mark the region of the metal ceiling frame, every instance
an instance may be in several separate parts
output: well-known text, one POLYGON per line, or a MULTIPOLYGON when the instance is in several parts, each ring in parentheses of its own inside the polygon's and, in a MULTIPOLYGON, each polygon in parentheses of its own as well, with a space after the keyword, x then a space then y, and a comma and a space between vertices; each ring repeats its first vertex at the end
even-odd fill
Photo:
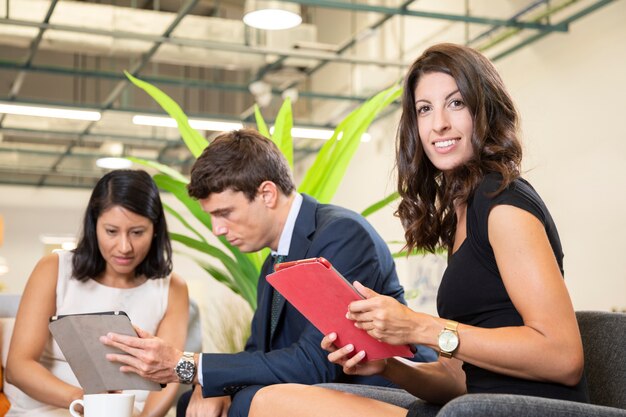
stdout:
POLYGON ((99 29, 21 20, 9 18, 0 18, 0 24, 55 30, 73 33, 107 36, 120 39, 127 39, 158 43, 163 43, 214 50, 262 55, 278 55, 293 58, 317 60, 331 60, 342 63, 404 68, 408 64, 351 57, 336 57, 333 53, 328 53, 299 50, 276 49, 249 45, 176 37, 170 37, 115 30, 111 31, 99 29))
MULTIPOLYGON (((146 35, 132 32, 112 31, 48 23, 58 1, 52 0, 43 22, 41 23, 0 17, 0 24, 39 28, 38 34, 31 42, 25 62, 0 61, 0 70, 17 70, 18 74, 7 99, 15 101, 27 72, 38 72, 79 77, 93 77, 119 81, 104 101, 95 107, 101 111, 112 110, 124 112, 147 113, 152 111, 111 107, 129 83, 124 75, 106 71, 78 70, 73 68, 33 65, 33 61, 46 29, 78 33, 101 35, 124 39, 141 40, 154 43, 129 72, 137 76, 163 43, 225 51, 278 56, 274 61, 262 67, 251 81, 262 78, 264 74, 278 67, 288 58, 310 59, 321 62, 303 72, 308 77, 330 62, 357 65, 372 65, 383 67, 406 68, 409 63, 374 60, 343 56, 343 54, 391 18, 398 15, 476 24, 483 24, 493 26, 466 43, 472 44, 491 35, 496 29, 509 28, 497 40, 486 44, 486 49, 523 30, 534 30, 538 32, 494 56, 491 60, 496 61, 554 32, 567 32, 571 23, 615 0, 599 0, 575 14, 557 23, 548 22, 549 16, 560 9, 555 7, 529 20, 521 20, 525 14, 550 0, 539 0, 527 6, 508 19, 497 19, 475 16, 429 12, 407 9, 415 0, 406 0, 397 8, 329 0, 282 0, 308 6, 345 10, 356 12, 371 12, 383 14, 382 18, 353 36, 331 53, 314 52, 301 50, 283 50, 246 45, 171 37, 174 30, 197 4, 199 0, 188 0, 177 13, 176 17, 162 35, 146 35)), ((28 170, 35 175, 42 175, 37 186, 44 186, 49 175, 62 176, 67 174, 58 170, 63 160, 70 156, 94 157, 99 155, 71 152, 74 147, 93 138, 94 143, 99 139, 115 139, 130 144, 138 144, 144 141, 149 141, 158 147, 163 144, 167 147, 180 142, 164 138, 92 133, 95 122, 91 122, 81 132, 55 132, 32 129, 18 129, 2 127, 5 114, 0 114, 0 133, 56 135, 70 140, 65 150, 61 155, 52 152, 23 150, 23 152, 49 156, 58 155, 57 159, 46 172, 28 170)), ((207 82, 202 80, 173 78, 141 75, 142 79, 154 84, 173 85, 185 88, 212 89, 248 93, 248 85, 207 82)), ((307 99, 338 100, 358 102, 366 101, 367 97, 353 95, 331 94, 302 91, 299 96, 307 99)), ((296 85, 301 81, 295 81, 285 88, 273 88, 272 94, 279 95, 286 89, 296 85)), ((251 115, 251 108, 241 114, 239 118, 233 116, 232 120, 245 120, 251 115)), ((80 175, 90 178, 94 176, 67 172, 68 176, 80 175)), ((0 148, 0 152, 7 152, 6 148, 0 148)), ((6 168, 0 167, 0 172, 4 172, 6 168)), ((567 5, 577 1, 561 3, 567 5)), ((225 116, 214 116, 227 120, 225 116)))
MULTIPOLYGON (((162 38, 168 38, 175 29, 187 14, 189 14, 196 5, 199 0, 189 0, 181 8, 176 17, 164 32, 162 38)), ((83 136, 89 133, 91 129, 95 126, 96 122, 92 122, 79 134, 78 138, 68 145, 64 153, 60 155, 56 161, 51 166, 50 171, 56 172, 59 166, 65 157, 69 155, 73 147, 80 144, 83 136)), ((100 106, 100 110, 103 111, 110 109, 115 101, 130 82, 129 80, 122 80, 114 87, 109 95, 100 106)), ((136 76, 146 64, 147 64, 163 42, 157 40, 149 51, 143 54, 140 61, 136 63, 132 69, 128 71, 131 75, 136 76)), ((43 175, 37 185, 42 186, 49 175, 43 175)))
MULTIPOLYGON (((31 43, 28 55, 24 64, 25 69, 31 65, 40 43, 43 38, 43 33, 45 32, 45 28, 40 28, 36 37, 31 43)), ((20 72, 17 77, 11 88, 9 95, 9 99, 12 100, 18 94, 24 80, 25 76, 25 72, 20 72)), ((48 23, 57 4, 58 0, 52 0, 49 8, 44 18, 44 23, 48 23)), ((3 113, 0 117, 0 124, 1 126, 4 117, 3 113)))
MULTIPOLYGON (((565 19, 561 22, 568 25, 581 18, 593 12, 598 9, 615 1, 616 0, 599 0, 575 14, 565 19)), ((526 46, 546 36, 549 33, 539 33, 524 40, 500 53, 493 57, 492 56, 492 61, 497 61, 526 46)))
MULTIPOLYGON (((37 72, 78 77, 89 77, 122 81, 127 79, 124 75, 118 72, 95 70, 84 70, 66 67, 60 67, 40 65, 26 65, 13 61, 4 61, 0 60, 0 70, 15 70, 27 72, 37 72)), ((248 84, 220 83, 212 82, 195 79, 184 78, 162 77, 146 75, 141 75, 141 79, 153 84, 169 85, 210 90, 219 90, 235 92, 249 93, 248 84)), ((300 91, 299 96, 306 99, 334 100, 363 102, 370 98, 366 96, 334 94, 306 91, 300 91)), ((278 96, 283 92, 276 88, 273 88, 271 93, 278 96)))
POLYGON ((360 3, 352 3, 327 0, 282 0, 282 1, 304 5, 317 7, 338 9, 361 12, 370 12, 379 13, 387 15, 396 15, 418 17, 432 19, 497 26, 512 27, 523 29, 532 29, 551 32, 567 32, 568 28, 567 24, 544 24, 536 22, 530 22, 520 21, 514 18, 504 20, 485 17, 441 13, 412 10, 402 7, 396 8, 360 3))

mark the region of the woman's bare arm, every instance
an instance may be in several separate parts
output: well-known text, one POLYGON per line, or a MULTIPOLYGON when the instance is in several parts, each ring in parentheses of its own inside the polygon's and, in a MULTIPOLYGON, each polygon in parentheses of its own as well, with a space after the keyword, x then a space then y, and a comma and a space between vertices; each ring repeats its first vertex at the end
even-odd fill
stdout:
MULTIPOLYGON (((176 275, 172 274, 168 299, 168 306, 165 314, 159 325, 156 335, 178 349, 183 350, 187 335, 187 327, 189 312, 189 301, 186 283, 182 279, 176 275)), ((172 405, 178 389, 179 384, 175 383, 170 383, 162 391, 150 393, 140 417, 160 417, 164 416, 172 405)))
POLYGON ((74 399, 82 398, 83 392, 81 388, 66 383, 55 376, 39 362, 41 355, 50 336, 48 328, 49 318, 56 313, 56 290, 59 260, 55 253, 44 257, 38 262, 30 276, 22 296, 15 323, 7 361, 6 378, 8 382, 16 386, 32 398, 44 403, 63 408, 67 408, 74 399))

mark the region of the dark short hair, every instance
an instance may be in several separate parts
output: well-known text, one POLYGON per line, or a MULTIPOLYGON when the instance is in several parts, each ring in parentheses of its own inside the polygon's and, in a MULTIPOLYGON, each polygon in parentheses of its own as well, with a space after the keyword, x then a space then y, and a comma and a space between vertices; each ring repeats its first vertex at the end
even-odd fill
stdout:
POLYGON ((171 257, 172 253, 165 216, 158 189, 149 174, 141 170, 116 170, 108 173, 99 180, 93 190, 84 216, 82 234, 73 255, 73 276, 82 281, 99 276, 106 269, 106 263, 99 249, 97 238, 97 221, 103 212, 114 206, 119 206, 151 220, 154 227, 154 236, 147 257, 136 267, 135 276, 145 275, 149 279, 167 277, 172 271, 171 257))
POLYGON ((513 102, 493 64, 481 53, 469 47, 442 42, 429 48, 411 65, 405 79, 402 103, 402 114, 397 136, 396 162, 398 170, 398 190, 402 199, 396 214, 400 217, 404 226, 408 249, 423 248, 433 251, 437 246, 451 247, 454 239, 455 222, 453 202, 466 202, 484 176, 490 172, 500 173, 502 180, 499 192, 520 175, 522 150, 518 135, 518 114, 513 102), (415 90, 422 76, 431 73, 443 73, 453 77, 473 119, 472 147, 474 156, 466 163, 444 176, 430 161, 426 155, 419 137, 417 113, 415 103, 415 90))
POLYGON ((250 202, 256 197, 260 185, 265 181, 273 181, 284 195, 290 195, 295 189, 294 180, 287 160, 274 143, 253 129, 241 129, 220 134, 204 150, 191 169, 191 178, 187 188, 190 196, 197 199, 204 199, 215 193, 219 193, 229 189, 243 192, 250 202))

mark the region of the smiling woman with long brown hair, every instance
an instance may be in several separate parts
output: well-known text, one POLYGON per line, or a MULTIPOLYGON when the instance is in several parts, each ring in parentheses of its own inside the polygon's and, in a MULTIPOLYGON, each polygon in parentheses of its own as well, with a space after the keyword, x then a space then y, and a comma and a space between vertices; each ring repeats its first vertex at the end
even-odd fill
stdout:
POLYGON ((397 140, 398 190, 402 198, 397 213, 405 229, 407 248, 433 251, 440 246, 448 251, 448 264, 439 289, 437 303, 439 317, 414 311, 355 282, 356 288, 367 298, 350 304, 347 317, 378 340, 393 344, 416 344, 429 346, 440 351, 439 361, 431 363, 410 363, 396 359, 364 362, 365 352, 352 352, 353 345, 333 346, 334 332, 324 338, 322 346, 330 352, 329 360, 342 366, 345 373, 365 375, 381 374, 416 397, 409 409, 380 401, 318 387, 279 385, 264 388, 255 397, 251 411, 252 417, 313 416, 417 416, 426 412, 424 402, 441 405, 463 394, 489 392, 519 394, 585 402, 588 398, 583 371, 583 349, 573 307, 563 279, 563 254, 557 230, 549 211, 533 187, 519 175, 522 152, 518 136, 518 115, 512 100, 495 68, 487 58, 471 48, 452 44, 439 44, 428 49, 411 66, 405 80, 401 119, 397 140))

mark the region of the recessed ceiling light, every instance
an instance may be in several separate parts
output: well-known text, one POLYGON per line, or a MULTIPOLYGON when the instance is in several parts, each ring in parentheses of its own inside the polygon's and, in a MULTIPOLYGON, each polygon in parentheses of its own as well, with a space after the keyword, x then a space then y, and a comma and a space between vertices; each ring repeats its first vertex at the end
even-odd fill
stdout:
POLYGON ((56 107, 34 106, 0 103, 0 113, 44 117, 58 118, 79 120, 96 121, 100 120, 101 116, 101 113, 97 111, 93 111, 79 110, 71 108, 56 107))
MULTIPOLYGON (((334 134, 334 130, 328 129, 301 128, 298 127, 292 127, 291 133, 293 138, 312 139, 329 140, 332 136, 334 134)), ((371 135, 366 132, 361 136, 361 142, 369 142, 371 139, 371 135)), ((270 133, 273 134, 274 130, 274 125, 270 129, 270 133)), ((341 132, 337 140, 341 140, 343 132, 341 132)))
POLYGON ((132 162, 126 158, 116 157, 103 157, 105 158, 100 158, 96 160, 96 165, 101 168, 110 169, 127 169, 132 166, 132 162))
MULTIPOLYGON (((238 122, 231 122, 215 120, 193 119, 189 119, 190 126, 195 129, 220 132, 225 131, 237 130, 243 127, 242 123, 238 122)), ((140 115, 136 115, 132 117, 132 122, 137 125, 142 125, 177 128, 177 123, 173 118, 158 116, 140 115)))
POLYGON ((9 269, 7 263, 6 265, 6 260, 2 257, 0 257, 0 276, 3 275, 4 275, 9 272, 9 269))
POLYGON ((298 26, 302 21, 300 14, 300 5, 274 0, 246 0, 245 5, 245 10, 243 20, 246 25, 259 29, 270 30, 279 30, 292 28, 298 26))

